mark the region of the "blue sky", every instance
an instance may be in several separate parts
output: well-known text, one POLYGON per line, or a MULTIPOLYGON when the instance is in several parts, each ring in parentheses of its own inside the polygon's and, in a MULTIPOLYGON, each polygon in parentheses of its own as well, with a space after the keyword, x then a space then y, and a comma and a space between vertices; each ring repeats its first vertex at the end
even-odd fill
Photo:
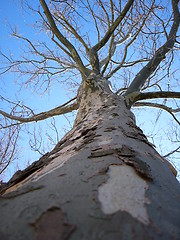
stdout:
MULTIPOLYGON (((41 37, 46 37, 44 33, 38 33, 34 31, 31 24, 36 20, 36 16, 33 14, 28 12, 26 9, 22 10, 21 5, 21 1, 10 0, 6 1, 2 0, 0 7, 0 49, 3 53, 8 54, 10 53, 18 57, 23 47, 22 42, 10 36, 11 31, 9 25, 17 28, 18 33, 23 34, 33 39, 41 37)), ((23 91, 19 91, 21 90, 20 86, 15 85, 17 78, 17 74, 6 74, 0 78, 1 83, 0 88, 0 93, 5 97, 11 100, 23 99, 24 103, 31 108, 37 113, 43 111, 45 111, 60 105, 69 100, 70 98, 75 96, 74 88, 68 88, 62 85, 52 85, 52 88, 45 94, 37 94, 30 88, 23 88, 23 91)), ((155 126, 155 120, 160 110, 148 109, 147 108, 139 112, 139 109, 135 109, 134 112, 137 117, 137 123, 149 137, 152 132, 156 135, 154 142, 157 147, 157 150, 166 154, 171 148, 175 148, 175 144, 172 146, 168 140, 167 134, 169 130, 169 127, 172 123, 172 117, 163 112, 160 116, 158 123, 155 126)), ((19 144, 20 148, 19 150, 20 160, 11 167, 4 176, 5 181, 10 177, 17 168, 23 169, 26 165, 38 159, 39 155, 36 153, 31 151, 28 143, 29 139, 27 129, 22 132, 19 144)), ((56 122, 59 133, 60 139, 69 128, 70 130, 70 124, 64 116, 56 117, 56 122)), ((35 126, 37 129, 37 136, 39 126, 41 126, 41 130, 46 134, 46 132, 50 132, 50 136, 52 134, 49 121, 45 121, 42 123, 33 123, 29 124, 29 130, 32 131, 35 126)), ((8 111, 7 105, 5 105, 0 102, 0 108, 8 111)), ((44 136, 44 144, 47 145, 47 141, 44 136)), ((174 159, 177 167, 178 165, 178 161, 174 159)), ((23 81, 23 78, 18 80, 19 82, 23 81)), ((70 121, 74 118, 71 116, 70 121)), ((151 138, 148 139, 152 142, 151 138)))

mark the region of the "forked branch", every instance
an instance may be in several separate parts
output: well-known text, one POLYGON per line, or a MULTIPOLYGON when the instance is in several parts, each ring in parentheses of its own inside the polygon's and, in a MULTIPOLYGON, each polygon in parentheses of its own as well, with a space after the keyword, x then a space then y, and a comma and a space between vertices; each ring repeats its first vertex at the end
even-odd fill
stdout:
POLYGON ((134 1, 135 0, 129 0, 125 6, 121 13, 111 26, 104 36, 97 44, 93 46, 93 50, 97 52, 99 50, 106 44, 114 32, 115 30, 124 18, 132 5, 134 1))
POLYGON ((45 1, 46 0, 39 0, 41 5, 43 9, 47 19, 51 27, 51 29, 53 33, 62 44, 69 50, 72 55, 73 59, 76 63, 82 75, 86 75, 86 69, 77 51, 73 45, 63 36, 57 27, 55 22, 45 1))
POLYGON ((140 91, 141 87, 142 88, 146 81, 149 76, 154 72, 161 62, 162 60, 166 58, 166 54, 173 48, 176 41, 176 35, 179 27, 180 21, 180 15, 178 6, 179 2, 179 0, 172 0, 173 16, 173 23, 168 36, 167 40, 164 45, 163 45, 156 51, 154 55, 150 60, 147 65, 142 68, 136 76, 130 85, 125 95, 127 95, 135 91, 140 91))
POLYGON ((175 153, 180 153, 180 146, 178 147, 172 151, 168 153, 163 156, 165 158, 169 157, 169 156, 174 154, 175 153))

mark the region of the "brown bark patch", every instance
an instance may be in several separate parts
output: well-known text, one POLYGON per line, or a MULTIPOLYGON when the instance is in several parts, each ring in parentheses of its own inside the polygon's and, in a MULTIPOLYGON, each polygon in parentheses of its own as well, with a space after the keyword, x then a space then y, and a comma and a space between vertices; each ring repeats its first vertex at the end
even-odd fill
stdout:
POLYGON ((49 239, 58 240, 64 240, 69 239, 70 236, 74 231, 76 227, 75 225, 67 223, 65 219, 65 215, 60 208, 54 207, 52 207, 45 212, 33 223, 32 224, 35 229, 35 240, 51 240, 49 239))
POLYGON ((146 163, 137 158, 132 158, 134 159, 121 159, 128 165, 134 167, 135 170, 138 174, 139 175, 146 180, 153 181, 153 179, 150 166, 146 163))
POLYGON ((104 144, 98 147, 98 148, 96 147, 91 149, 91 156, 90 154, 89 158, 100 157, 109 155, 114 154, 118 154, 118 156, 121 156, 132 157, 136 156, 136 152, 131 148, 129 146, 123 145, 122 146, 114 145, 113 146, 110 144, 104 144))

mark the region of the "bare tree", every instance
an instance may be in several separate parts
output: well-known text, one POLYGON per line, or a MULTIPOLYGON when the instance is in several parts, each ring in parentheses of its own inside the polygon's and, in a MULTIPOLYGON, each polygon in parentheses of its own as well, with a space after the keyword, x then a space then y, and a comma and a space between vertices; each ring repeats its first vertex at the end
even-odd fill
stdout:
MULTIPOLYGON (((2 70, 2 74, 11 71, 28 76, 24 84, 46 91, 55 79, 68 84, 79 86, 76 96, 62 105, 48 111, 35 114, 33 110, 21 103, 12 103, 12 109, 10 113, 0 110, 2 118, 2 126, 5 130, 14 128, 19 132, 19 126, 32 122, 37 122, 52 117, 78 110, 73 127, 58 143, 53 150, 44 155, 37 161, 23 171, 18 171, 2 189, 1 194, 2 217, 1 232, 2 238, 12 239, 16 238, 27 239, 126 239, 179 239, 180 217, 180 193, 179 184, 175 177, 177 173, 173 166, 164 158, 179 152, 179 147, 168 153, 164 157, 157 153, 154 147, 147 139, 140 128, 136 126, 134 114, 129 110, 133 108, 146 107, 158 108, 169 113, 175 121, 176 126, 180 124, 177 115, 180 109, 177 101, 180 97, 180 92, 175 91, 178 84, 175 65, 179 48, 179 29, 180 17, 178 0, 156 2, 155 0, 141 1, 130 0, 126 1, 73 1, 39 0, 40 7, 36 9, 28 7, 39 16, 38 28, 46 32, 51 40, 52 46, 47 42, 34 42, 12 29, 13 36, 27 43, 28 49, 20 61, 2 54, 7 63, 2 70), (162 103, 158 100, 163 99, 162 103)), ((35 141, 30 143, 33 149, 42 142, 34 135, 35 141)), ((16 143, 16 138, 11 142, 11 133, 8 139, 13 147, 16 143)), ((57 133, 56 126, 52 125, 57 133)))

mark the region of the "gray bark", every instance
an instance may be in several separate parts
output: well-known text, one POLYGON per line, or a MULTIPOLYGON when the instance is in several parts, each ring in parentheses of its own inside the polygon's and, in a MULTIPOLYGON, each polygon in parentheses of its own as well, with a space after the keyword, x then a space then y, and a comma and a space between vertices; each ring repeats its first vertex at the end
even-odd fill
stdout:
POLYGON ((175 239, 180 239, 180 186, 166 160, 162 158, 148 141, 140 128, 136 126, 134 116, 124 103, 124 99, 111 93, 105 81, 99 77, 98 86, 92 77, 83 83, 81 91, 81 98, 80 107, 74 127, 57 145, 53 150, 23 172, 15 175, 1 193, 0 202, 1 223, 0 228, 0 239, 14 240, 47 239, 96 240, 123 240, 160 239, 164 240, 175 239))

